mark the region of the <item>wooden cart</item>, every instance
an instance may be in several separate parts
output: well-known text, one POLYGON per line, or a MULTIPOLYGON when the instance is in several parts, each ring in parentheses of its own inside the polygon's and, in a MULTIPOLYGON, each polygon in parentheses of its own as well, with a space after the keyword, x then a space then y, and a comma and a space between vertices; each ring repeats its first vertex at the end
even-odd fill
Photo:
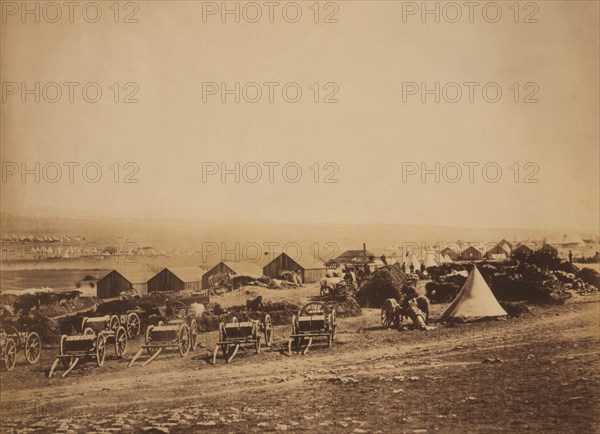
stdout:
POLYGON ((334 308, 329 308, 325 303, 319 302, 312 302, 305 305, 299 310, 298 314, 292 317, 292 332, 288 344, 288 355, 291 356, 293 349, 306 354, 313 343, 314 339, 325 338, 327 343, 330 348, 336 336, 336 314, 334 308), (302 345, 306 345, 303 350, 302 345))
POLYGON ((230 322, 225 323, 221 322, 219 326, 219 341, 216 345, 213 354, 213 364, 216 364, 217 353, 220 349, 228 364, 231 362, 240 348, 245 349, 249 347, 253 347, 258 355, 261 350, 261 339, 263 338, 267 347, 271 346, 273 339, 273 327, 270 315, 266 314, 262 321, 257 320, 253 320, 241 322, 234 316, 230 322))

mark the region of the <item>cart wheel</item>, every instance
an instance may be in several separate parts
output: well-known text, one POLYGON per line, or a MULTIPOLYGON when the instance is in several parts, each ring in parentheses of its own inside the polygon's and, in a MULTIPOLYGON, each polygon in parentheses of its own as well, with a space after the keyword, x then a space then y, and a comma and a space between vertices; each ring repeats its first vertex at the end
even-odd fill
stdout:
POLYGON ((273 339, 273 329, 272 322, 271 318, 269 314, 266 314, 264 318, 264 323, 263 323, 265 343, 266 346, 269 347, 271 346, 273 339))
POLYGON ((25 353, 25 357, 28 363, 32 364, 36 363, 39 359, 41 355, 41 340, 39 335, 35 331, 28 334, 26 339, 24 351, 25 353))
POLYGON ((187 307, 183 302, 177 300, 175 301, 168 302, 167 311, 170 315, 180 319, 187 317, 188 309, 187 307))
POLYGON ((181 328, 179 332, 178 340, 178 344, 180 355, 183 357, 189 353, 191 341, 190 343, 190 331, 188 326, 184 324, 181 328))
POLYGON ((95 331, 90 327, 86 327, 83 331, 83 335, 95 335, 95 331))
POLYGON ((197 346, 198 346, 197 339, 198 337, 197 322, 194 318, 191 322, 190 326, 191 342, 191 349, 192 351, 196 350, 197 346))
POLYGON ((115 353, 118 358, 123 358, 126 351, 128 342, 127 337, 127 333, 124 327, 119 326, 116 331, 115 336, 115 340, 114 344, 115 348, 115 353))
MULTIPOLYGON (((151 336, 151 331, 152 331, 154 327, 153 325, 149 325, 146 330, 145 340, 145 344, 147 345, 152 341, 151 336)), ((146 347, 146 352, 147 350, 148 354, 152 355, 157 351, 157 347, 146 347)))
POLYGON ((116 315, 112 315, 110 318, 109 323, 109 327, 113 332, 117 332, 116 331, 120 325, 120 323, 119 319, 116 315))
POLYGON ((141 327, 141 322, 139 316, 135 313, 128 313, 126 322, 127 326, 127 334, 129 338, 134 339, 138 337, 140 333, 141 327))
POLYGON ((105 360, 106 350, 106 339, 104 335, 102 334, 98 334, 96 341, 96 362, 98 366, 99 367, 103 366, 104 360, 105 360))
POLYGON ((398 305, 395 299, 386 299, 383 304, 381 310, 381 323, 385 328, 395 325, 395 318, 398 305))
POLYGON ((14 340, 9 338, 5 341, 4 354, 4 363, 7 371, 11 371, 14 368, 16 360, 16 345, 14 340))

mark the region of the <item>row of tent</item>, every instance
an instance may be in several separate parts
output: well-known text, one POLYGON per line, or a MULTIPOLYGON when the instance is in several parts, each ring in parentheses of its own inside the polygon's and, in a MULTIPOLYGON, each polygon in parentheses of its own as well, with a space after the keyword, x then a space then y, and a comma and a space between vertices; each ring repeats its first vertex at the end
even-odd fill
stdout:
POLYGON ((96 283, 96 293, 98 298, 112 298, 117 297, 122 293, 133 289, 141 295, 153 292, 190 290, 197 291, 211 288, 211 283, 221 280, 226 277, 246 277, 250 279, 258 279, 264 276, 272 278, 279 278, 283 272, 292 272, 302 275, 302 282, 309 283, 316 282, 325 277, 326 268, 323 262, 313 259, 293 258, 285 253, 281 253, 262 267, 256 263, 250 262, 222 261, 207 270, 198 266, 178 267, 167 267, 156 272, 147 267, 141 267, 122 269, 113 269, 100 276, 96 283))

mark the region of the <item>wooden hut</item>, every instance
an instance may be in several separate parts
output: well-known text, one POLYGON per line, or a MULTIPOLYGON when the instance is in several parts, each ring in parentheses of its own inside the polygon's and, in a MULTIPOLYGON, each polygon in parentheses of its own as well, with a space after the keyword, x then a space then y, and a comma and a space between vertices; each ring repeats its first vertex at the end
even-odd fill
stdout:
POLYGON ((140 296, 148 293, 148 281, 153 275, 152 271, 146 267, 142 269, 135 269, 121 270, 113 269, 102 276, 96 283, 97 293, 97 297, 102 299, 119 297, 122 292, 134 289, 140 296))
POLYGON ((148 292, 171 291, 182 291, 187 290, 194 291, 198 291, 202 289, 202 276, 205 270, 197 266, 191 266, 189 267, 169 267, 165 268, 151 278, 148 282, 148 292))
POLYGON ((210 288, 209 279, 211 277, 216 280, 220 280, 227 276, 244 276, 256 279, 262 277, 262 270, 256 263, 242 262, 221 261, 202 275, 202 288, 205 289, 210 288))
POLYGON ((320 281, 326 275, 326 268, 324 263, 315 259, 305 258, 301 258, 293 259, 285 253, 281 253, 263 268, 263 275, 273 278, 277 278, 280 277, 283 271, 301 272, 304 283, 312 283, 320 281))

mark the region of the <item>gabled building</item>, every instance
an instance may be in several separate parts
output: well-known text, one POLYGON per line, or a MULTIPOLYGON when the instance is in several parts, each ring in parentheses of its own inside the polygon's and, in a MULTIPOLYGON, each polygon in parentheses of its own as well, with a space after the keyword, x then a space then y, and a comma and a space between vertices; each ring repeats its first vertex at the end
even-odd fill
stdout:
POLYGON ((301 272, 304 283, 310 283, 317 282, 325 276, 326 268, 324 263, 314 258, 299 258, 293 259, 285 253, 281 253, 266 265, 263 267, 263 275, 273 278, 278 278, 283 271, 301 272))
POLYGON ((478 260, 482 259, 482 252, 478 249, 472 246, 468 246, 465 250, 461 252, 460 256, 460 260, 478 260))
POLYGON ((248 262, 221 261, 202 275, 202 288, 205 289, 210 288, 209 280, 211 277, 216 281, 221 280, 227 276, 231 277, 238 276, 248 277, 254 279, 258 279, 263 276, 263 271, 257 264, 248 262))
POLYGON ((512 250, 512 257, 515 258, 526 258, 530 256, 534 253, 534 250, 526 245, 527 244, 521 244, 512 250))
POLYGON ((102 299, 119 297, 122 292, 135 290, 139 296, 147 294, 148 290, 147 282, 155 274, 148 268, 135 269, 119 270, 114 269, 102 275, 96 283, 97 297, 102 299))
POLYGON ((180 291, 189 290, 198 291, 202 289, 202 277, 206 270, 197 266, 192 266, 188 267, 169 267, 165 268, 151 278, 148 282, 148 292, 171 291, 180 291))
POLYGON ((336 258, 328 261, 325 263, 327 269, 334 269, 340 266, 352 266, 368 264, 372 262, 371 258, 376 257, 372 253, 366 250, 366 244, 363 244, 363 250, 348 250, 343 253, 336 258))

